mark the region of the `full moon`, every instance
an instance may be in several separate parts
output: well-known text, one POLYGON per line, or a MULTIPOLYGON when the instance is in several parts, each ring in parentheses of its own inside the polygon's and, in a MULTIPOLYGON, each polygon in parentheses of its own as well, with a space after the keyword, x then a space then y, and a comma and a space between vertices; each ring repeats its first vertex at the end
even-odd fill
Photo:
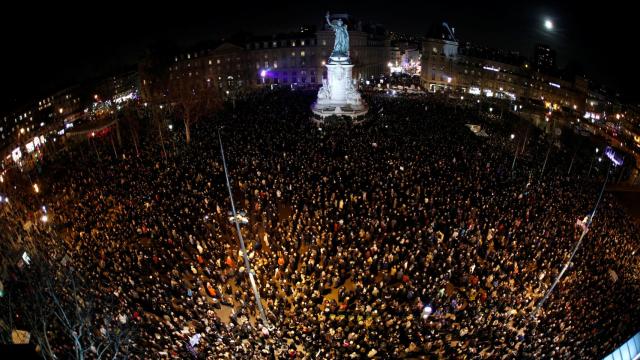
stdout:
POLYGON ((551 20, 547 19, 546 21, 545 19, 544 25, 547 30, 552 30, 554 26, 553 22, 551 20))

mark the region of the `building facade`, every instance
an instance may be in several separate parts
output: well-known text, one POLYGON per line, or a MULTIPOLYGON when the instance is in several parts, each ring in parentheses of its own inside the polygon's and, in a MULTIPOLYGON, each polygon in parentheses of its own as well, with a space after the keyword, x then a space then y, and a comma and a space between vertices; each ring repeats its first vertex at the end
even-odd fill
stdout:
POLYGON ((0 143, 3 148, 22 142, 26 139, 34 137, 36 133, 41 134, 42 129, 54 124, 58 121, 82 111, 83 107, 87 104, 82 102, 81 90, 77 85, 57 92, 49 96, 28 103, 14 111, 3 115, 0 119, 0 143))
POLYGON ((534 62, 536 69, 544 71, 552 71, 556 69, 556 52, 548 46, 543 44, 537 44, 534 50, 534 62))
POLYGON ((589 82, 580 76, 569 80, 533 69, 528 60, 518 54, 479 48, 466 44, 461 45, 447 25, 443 24, 436 32, 432 31, 423 43, 421 84, 424 88, 430 91, 448 90, 492 97, 511 99, 533 99, 541 101, 549 107, 571 109, 583 112, 589 82))
MULTIPOLYGON (((168 74, 165 80, 158 74, 151 76, 151 71, 141 71, 142 98, 150 101, 152 92, 156 97, 161 96, 162 90, 170 88, 170 83, 190 78, 197 82, 206 81, 209 86, 217 87, 223 96, 232 96, 234 92, 265 86, 316 87, 320 86, 327 75, 325 63, 331 53, 334 42, 334 33, 324 23, 318 30, 311 28, 303 28, 297 32, 267 36, 253 36, 238 40, 223 42, 198 50, 193 50, 174 57, 165 66, 168 74), (153 91, 151 87, 161 88, 153 91)), ((331 18, 340 18, 348 24, 350 41, 350 54, 354 67, 353 79, 361 82, 381 77, 385 75, 390 57, 390 43, 385 29, 379 25, 363 23, 345 14, 335 14, 331 18)))

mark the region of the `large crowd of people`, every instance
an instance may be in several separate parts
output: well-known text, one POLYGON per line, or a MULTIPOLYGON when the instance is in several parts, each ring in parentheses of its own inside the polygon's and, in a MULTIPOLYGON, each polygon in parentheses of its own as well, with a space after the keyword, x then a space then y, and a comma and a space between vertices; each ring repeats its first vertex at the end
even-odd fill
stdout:
MULTIPOLYGON (((72 149, 47 166, 38 179, 42 192, 11 196, 13 202, 3 208, 2 232, 16 243, 30 239, 48 252, 50 261, 62 261, 84 279, 90 295, 99 318, 115 317, 116 322, 99 321, 95 331, 106 334, 112 324, 130 327, 130 337, 117 346, 121 356, 136 359, 334 359, 341 358, 600 359, 638 330, 639 306, 638 228, 609 193, 605 193, 583 242, 562 280, 538 312, 536 307, 566 263, 583 229, 575 224, 594 209, 607 165, 587 176, 590 159, 576 158, 571 175, 567 171, 574 151, 553 147, 544 174, 540 174, 549 144, 545 136, 512 115, 480 115, 477 106, 435 96, 367 95, 371 119, 358 126, 340 123, 318 127, 309 121, 310 94, 287 91, 271 91, 254 93, 193 126, 191 145, 181 144, 178 133, 166 139, 166 159, 155 136, 148 136, 138 151, 123 146, 115 157, 108 142, 94 149, 103 155, 98 161, 91 146, 72 149), (218 138, 220 128, 235 204, 249 220, 241 228, 267 321, 262 322, 233 225, 218 138), (481 124, 489 137, 475 135, 465 123, 481 124), (37 221, 45 205, 49 221, 37 221)), ((62 326, 54 326, 50 346, 63 359, 75 345, 62 326)), ((10 266, 5 290, 29 269, 10 266)))

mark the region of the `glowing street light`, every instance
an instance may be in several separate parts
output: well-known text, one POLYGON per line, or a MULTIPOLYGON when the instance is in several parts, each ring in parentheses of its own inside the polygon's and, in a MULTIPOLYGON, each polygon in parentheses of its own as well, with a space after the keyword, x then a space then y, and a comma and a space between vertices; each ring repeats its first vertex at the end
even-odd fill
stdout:
POLYGON ((48 220, 48 216, 45 214, 44 216, 43 214, 40 220, 44 223, 46 223, 48 220))
POLYGON ((59 113, 62 114, 64 110, 62 107, 58 109, 59 113))
MULTIPOLYGON (((512 173, 514 169, 518 153, 518 145, 516 144, 515 148, 513 161, 512 164, 512 173)), ((515 134, 512 133, 510 136, 510 139, 513 140, 515 139, 515 134)))
POLYGON ((430 316, 433 310, 431 306, 428 305, 424 307, 422 313, 422 318, 425 320, 430 316))
POLYGON ((38 184, 33 184, 33 186, 35 193, 39 193, 40 190, 38 184))
POLYGON ((264 68, 262 71, 261 69, 260 76, 264 85, 265 82, 265 77, 267 76, 267 72, 264 68))
MULTIPOLYGON (((595 148, 595 154, 590 165, 589 171, 588 172, 588 176, 590 176, 591 171, 596 158, 598 153, 599 153, 599 148, 595 148)), ((602 158, 600 157, 598 157, 598 161, 601 162, 602 160, 602 158)))

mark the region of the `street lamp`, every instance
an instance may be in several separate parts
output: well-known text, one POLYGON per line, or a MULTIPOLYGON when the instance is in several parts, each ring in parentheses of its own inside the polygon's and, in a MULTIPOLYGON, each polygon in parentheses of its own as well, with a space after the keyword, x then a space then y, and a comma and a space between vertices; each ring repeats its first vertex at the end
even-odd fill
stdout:
POLYGON ((554 26, 553 22, 550 19, 546 19, 544 22, 544 27, 548 30, 550 31, 553 30, 554 26))
POLYGON ((38 184, 33 184, 33 186, 35 193, 39 193, 40 190, 38 184))
POLYGON ((605 149, 605 152, 611 161, 610 165, 607 170, 607 174, 601 189, 600 193, 593 210, 589 216, 588 214, 586 221, 584 221, 584 225, 582 233, 571 254, 567 261, 547 292, 538 304, 532 314, 532 316, 535 316, 544 304, 571 264, 576 253, 580 247, 584 237, 588 231, 592 223, 606 186, 610 173, 610 166, 618 166, 622 164, 621 162, 616 162, 616 153, 611 149, 605 149))
POLYGON ((226 161, 224 153, 224 150, 221 138, 220 130, 218 130, 218 137, 223 165, 227 188, 229 193, 229 198, 231 205, 233 218, 231 220, 235 225, 238 238, 240 243, 240 247, 245 267, 254 296, 256 305, 257 305, 263 324, 266 326, 268 323, 262 303, 260 294, 254 277, 254 273, 251 268, 240 226, 240 219, 238 216, 233 199, 233 194, 230 183, 226 161))
MULTIPOLYGON (((588 177, 589 176, 593 166, 593 164, 595 160, 597 155, 593 157, 592 160, 588 173, 588 177)), ((598 154, 599 152, 599 148, 595 148, 595 153, 598 154)))
MULTIPOLYGON (((517 154, 518 146, 515 146, 514 157, 512 164, 512 170, 511 168, 512 172, 514 169, 517 157, 517 154)), ((510 136, 510 139, 513 140, 515 139, 515 134, 512 133, 510 136)))

